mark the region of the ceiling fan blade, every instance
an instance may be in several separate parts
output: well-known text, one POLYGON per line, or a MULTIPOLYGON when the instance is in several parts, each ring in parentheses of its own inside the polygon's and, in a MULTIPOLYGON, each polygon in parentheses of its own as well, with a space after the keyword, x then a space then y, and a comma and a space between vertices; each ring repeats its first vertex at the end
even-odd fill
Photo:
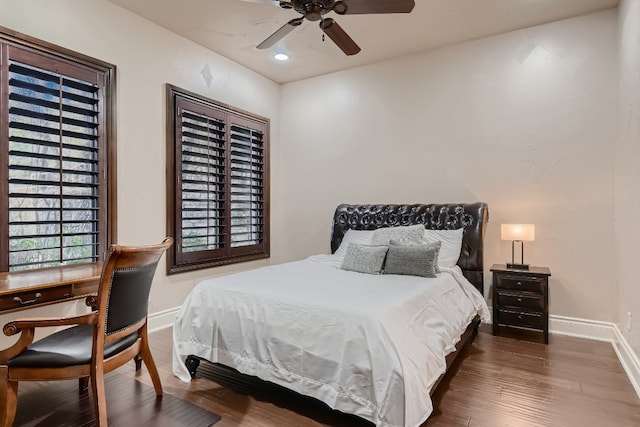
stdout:
POLYGON ((284 25, 279 29, 272 34, 257 46, 258 49, 265 49, 270 47, 280 40, 303 22, 304 18, 303 17, 293 19, 284 25))
POLYGON ((415 5, 415 0, 344 0, 336 2, 333 9, 336 13, 341 15, 364 14, 407 13, 412 11, 415 5))
POLYGON ((361 49, 345 31, 331 18, 326 18, 320 22, 320 27, 346 55, 356 55, 361 49))

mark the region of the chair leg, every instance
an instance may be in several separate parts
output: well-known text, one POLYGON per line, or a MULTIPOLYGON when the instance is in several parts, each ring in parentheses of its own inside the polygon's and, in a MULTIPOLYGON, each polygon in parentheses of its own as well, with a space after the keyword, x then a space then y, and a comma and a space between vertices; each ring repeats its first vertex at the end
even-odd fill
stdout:
POLYGON ((136 372, 141 370, 142 362, 143 361, 140 355, 141 354, 139 354, 134 357, 135 367, 136 372))
POLYGON ((17 407, 18 381, 9 381, 8 376, 8 369, 5 365, 0 368, 0 427, 11 427, 15 418, 17 407))
POLYGON ((79 389, 79 393, 85 393, 88 389, 89 381, 89 377, 82 377, 78 379, 79 389))
POLYGON ((98 427, 103 426, 107 426, 107 411, 105 390, 104 383, 104 372, 102 366, 93 366, 91 374, 91 378, 92 390, 94 398, 94 408, 96 419, 96 424, 98 427))
POLYGON ((140 352, 140 356, 144 362, 146 366, 154 386, 155 392, 158 397, 162 396, 163 392, 160 378, 154 361, 146 340, 143 336, 140 352))

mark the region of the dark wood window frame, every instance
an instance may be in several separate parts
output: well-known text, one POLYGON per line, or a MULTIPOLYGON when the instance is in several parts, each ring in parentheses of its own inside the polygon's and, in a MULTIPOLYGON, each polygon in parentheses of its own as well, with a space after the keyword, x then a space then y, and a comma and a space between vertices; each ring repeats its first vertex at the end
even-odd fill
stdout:
POLYGON ((167 85, 167 233, 174 238, 175 243, 167 252, 167 273, 171 274, 235 263, 267 258, 270 254, 269 147, 269 119, 236 108, 171 85, 167 85))
MULTIPOLYGON (((39 225, 40 221, 37 216, 15 220, 10 219, 10 201, 13 197, 12 212, 16 211, 15 203, 21 195, 12 196, 9 191, 18 192, 22 187, 31 192, 26 196, 37 201, 47 190, 31 189, 50 185, 56 178, 40 178, 48 174, 57 174, 60 184, 56 218, 57 240, 52 250, 60 252, 60 259, 27 264, 13 268, 17 270, 41 269, 49 266, 61 269, 66 264, 86 264, 103 260, 109 246, 116 240, 116 66, 105 62, 0 26, 0 141, 2 148, 0 155, 0 211, 3 219, 0 223, 0 271, 11 270, 9 240, 18 241, 23 237, 10 229, 10 221, 39 225), (68 209, 77 211, 86 210, 83 222, 92 224, 91 243, 81 242, 82 246, 90 246, 89 255, 76 258, 65 254, 68 250, 70 229, 77 225, 78 216, 69 213, 68 209), (28 147, 30 137, 40 141, 33 144, 35 153, 40 146, 55 146, 59 155, 58 166, 42 165, 32 167, 37 171, 29 171, 19 158, 33 156, 24 152, 23 147, 28 147), (88 138, 86 133, 87 123, 79 115, 77 103, 88 102, 94 105, 93 133, 88 138), (69 193, 78 198, 85 194, 94 201, 91 210, 62 204, 69 193), (29 134, 21 141, 23 153, 17 156, 9 147, 10 137, 15 149, 15 140, 22 137, 14 130, 22 125, 29 134), (19 87, 25 87, 33 93, 40 93, 40 101, 20 100, 19 87), (79 157, 82 163, 92 162, 95 166, 90 171, 80 171, 76 168, 79 157), (94 99, 87 102, 85 82, 91 82, 94 99), (16 124, 15 120, 22 120, 30 115, 34 118, 33 124, 16 124), (75 143, 83 137, 93 140, 85 147, 75 143), (93 151, 92 157, 81 157, 81 151, 93 151), (15 170, 25 170, 24 178, 16 177, 15 170), (53 134, 51 139, 34 136, 38 134, 53 134), (79 188, 84 188, 84 193, 74 191, 79 188), (15 80, 20 78, 25 80, 21 83, 15 80), (59 78, 56 83, 51 76, 59 78), (41 110, 34 105, 43 105, 41 110)), ((33 207, 26 210, 42 211, 42 207, 33 207)), ((50 152, 43 157, 54 158, 50 152)))

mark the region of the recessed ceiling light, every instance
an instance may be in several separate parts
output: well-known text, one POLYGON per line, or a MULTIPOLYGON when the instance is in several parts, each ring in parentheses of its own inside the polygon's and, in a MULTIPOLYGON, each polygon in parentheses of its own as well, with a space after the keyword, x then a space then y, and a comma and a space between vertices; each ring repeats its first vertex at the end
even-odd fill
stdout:
POLYGON ((281 53, 277 53, 273 56, 275 60, 281 61, 285 61, 289 59, 289 57, 287 54, 281 53))

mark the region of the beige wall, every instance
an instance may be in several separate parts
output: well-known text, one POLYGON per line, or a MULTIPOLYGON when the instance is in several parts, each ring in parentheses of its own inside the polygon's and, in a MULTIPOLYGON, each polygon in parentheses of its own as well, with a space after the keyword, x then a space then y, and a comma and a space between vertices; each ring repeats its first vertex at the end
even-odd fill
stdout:
POLYGON ((615 180, 616 225, 615 232, 615 269, 618 273, 619 298, 618 303, 618 325, 633 349, 636 355, 640 355, 640 279, 638 273, 638 239, 640 239, 640 0, 622 0, 619 9, 619 54, 620 58, 619 97, 619 140, 616 147, 615 180), (632 330, 628 330, 628 312, 632 312, 632 330))
MULTIPOLYGON (((32 0, 28 1, 0 0, 0 25, 117 65, 118 205, 118 242, 125 244, 143 244, 159 242, 165 235, 165 83, 170 83, 271 119, 272 153, 271 179, 275 201, 280 180, 277 167, 279 155, 278 135, 279 113, 279 85, 231 61, 183 39, 104 0, 32 0), (209 88, 200 72, 208 64, 214 77, 209 88)), ((179 306, 195 283, 205 277, 265 265, 270 261, 255 262, 205 271, 166 276, 164 257, 152 288, 150 312, 158 312, 179 306)), ((277 251, 279 231, 278 226, 278 203, 272 203, 272 251, 277 251)), ((44 315, 61 310, 68 313, 76 309, 73 305, 62 309, 47 309, 19 315, 44 315)), ((18 314, 0 317, 1 325, 18 314)))
POLYGON ((331 213, 339 202, 434 202, 483 201, 489 203, 490 219, 487 237, 485 267, 511 259, 510 243, 499 240, 500 223, 535 223, 537 241, 525 244, 525 259, 533 264, 551 267, 551 314, 607 321, 616 319, 616 281, 613 273, 614 149, 617 121, 616 10, 597 13, 290 84, 283 85, 281 117, 288 119, 281 131, 283 180, 281 191, 285 208, 283 222, 289 225, 282 236, 285 259, 327 250, 331 213))
MULTIPOLYGON (((336 205, 343 202, 421 202, 486 201, 491 210, 485 266, 510 259, 510 244, 499 240, 500 223, 528 221, 537 225, 536 242, 526 244, 525 261, 551 267, 551 314, 615 322, 628 310, 624 295, 639 301, 632 267, 634 258, 616 263, 613 250, 630 255, 634 240, 621 238, 626 227, 614 227, 614 211, 619 219, 626 214, 625 195, 637 197, 637 164, 631 161, 639 134, 637 128, 618 142, 622 156, 613 156, 618 132, 624 128, 618 117, 617 11, 607 11, 281 86, 241 66, 170 33, 104 0, 0 0, 0 25, 112 63, 118 66, 118 118, 119 240, 123 243, 149 243, 158 241, 165 235, 165 94, 163 85, 167 82, 271 118, 272 132, 272 260, 167 277, 161 264, 152 292, 150 309, 153 314, 179 306, 193 285, 203 278, 328 251, 331 216, 336 205), (626 264, 619 299, 614 268, 626 264), (209 88, 200 73, 207 63, 215 75, 209 88), (614 172, 614 162, 630 162, 620 173, 614 172)), ((630 66, 621 70, 623 88, 638 94, 637 38, 622 38, 630 66)), ((637 0, 627 0, 621 17, 638 17, 637 0)), ((637 107, 628 107, 628 113, 638 115, 637 107)), ((624 27, 637 33, 637 23, 624 27)), ((0 324, 14 316, 0 316, 0 324)), ((73 311, 75 306, 59 310, 73 311)))

